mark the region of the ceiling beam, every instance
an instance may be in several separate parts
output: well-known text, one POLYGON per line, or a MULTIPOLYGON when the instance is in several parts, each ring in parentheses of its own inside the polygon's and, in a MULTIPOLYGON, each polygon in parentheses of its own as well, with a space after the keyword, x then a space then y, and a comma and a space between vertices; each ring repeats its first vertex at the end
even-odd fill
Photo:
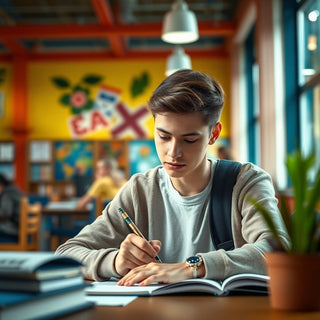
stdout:
POLYGON ((12 54, 19 55, 24 55, 27 53, 27 49, 20 43, 19 39, 3 38, 5 39, 0 39, 3 46, 4 46, 9 50, 10 50, 12 54))
MULTIPOLYGON (((64 61, 69 60, 73 61, 80 60, 109 60, 115 59, 119 60, 124 59, 135 59, 139 60, 144 59, 166 59, 171 53, 172 55, 172 50, 159 50, 137 51, 131 50, 133 51, 128 51, 124 57, 117 57, 111 52, 69 52, 71 53, 63 52, 45 52, 39 53, 35 52, 28 54, 28 61, 64 61)), ((205 50, 201 49, 199 50, 186 50, 186 53, 192 58, 229 58, 229 54, 223 49, 215 49, 205 50)), ((1 55, 0 60, 1 62, 1 55)))
MULTIPOLYGON (((91 0, 93 8, 99 21, 101 25, 108 27, 113 26, 114 24, 113 16, 112 11, 109 4, 107 0, 91 0)), ((125 54, 125 49, 124 42, 122 38, 118 36, 109 36, 108 38, 111 49, 113 53, 117 56, 124 56, 125 54)))
POLYGON ((101 25, 110 26, 114 24, 114 22, 111 8, 110 7, 108 1, 104 0, 91 0, 92 5, 98 19, 101 25))
MULTIPOLYGON (((43 26, 33 25, 5 26, 0 26, 0 39, 7 38, 21 39, 32 38, 40 39, 55 38, 59 39, 64 38, 68 38, 109 37, 114 36, 149 37, 160 37, 162 30, 162 23, 145 23, 143 24, 121 25, 108 26, 92 24, 80 25, 73 24, 65 25, 41 25, 43 26)), ((225 22, 213 23, 215 22, 198 22, 199 32, 200 36, 225 36, 234 35, 236 28, 235 23, 225 22)))

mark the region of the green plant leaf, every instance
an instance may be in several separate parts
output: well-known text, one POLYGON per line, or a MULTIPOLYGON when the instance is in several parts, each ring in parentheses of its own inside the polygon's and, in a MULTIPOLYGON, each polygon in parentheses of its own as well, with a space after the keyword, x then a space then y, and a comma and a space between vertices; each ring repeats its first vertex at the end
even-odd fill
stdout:
POLYGON ((78 108, 72 107, 71 110, 72 114, 73 114, 77 115, 82 113, 83 109, 82 111, 82 108, 78 108))
MULTIPOLYGON (((308 179, 308 175, 314 164, 315 160, 314 153, 304 157, 302 153, 299 149, 287 157, 286 164, 288 172, 292 185, 294 201, 294 213, 291 215, 287 202, 281 194, 280 197, 280 211, 289 234, 291 244, 287 251, 294 253, 316 253, 320 248, 320 237, 318 231, 320 224, 316 209, 320 199, 320 168, 316 171, 315 179, 310 186, 308 179)), ((262 215, 271 233, 278 239, 274 224, 270 215, 263 206, 251 199, 248 199, 262 215)))
POLYGON ((307 156, 303 156, 302 152, 299 150, 290 155, 289 155, 286 162, 288 171, 292 184, 295 206, 295 210, 292 222, 292 231, 291 235, 292 243, 292 251, 298 253, 308 253, 315 252, 316 248, 315 240, 316 228, 316 207, 320 197, 320 171, 317 172, 315 181, 313 186, 310 186, 308 179, 308 174, 314 163, 315 158, 313 153, 307 156))
POLYGON ((85 76, 82 80, 82 82, 87 83, 85 84, 93 85, 97 84, 103 80, 103 77, 98 75, 89 75, 85 76))
POLYGON ((70 94, 63 94, 65 95, 61 96, 60 101, 60 103, 66 106, 69 106, 70 104, 70 94))
POLYGON ((70 84, 69 80, 63 77, 56 77, 52 78, 53 83, 58 87, 61 88, 69 88, 70 86, 70 84))
POLYGON ((131 96, 134 98, 143 93, 149 84, 150 80, 149 75, 147 72, 143 72, 140 77, 135 77, 132 82, 131 85, 130 89, 131 91, 131 96))
POLYGON ((83 110, 89 110, 93 109, 94 103, 92 100, 88 100, 86 105, 84 106, 83 110))
POLYGON ((292 213, 288 203, 288 201, 285 195, 281 193, 279 193, 279 198, 280 212, 283 220, 285 224, 285 226, 290 237, 291 239, 292 233, 292 213))
POLYGON ((88 97, 90 93, 90 90, 87 88, 78 84, 76 85, 72 88, 72 92, 80 91, 84 92, 88 97))

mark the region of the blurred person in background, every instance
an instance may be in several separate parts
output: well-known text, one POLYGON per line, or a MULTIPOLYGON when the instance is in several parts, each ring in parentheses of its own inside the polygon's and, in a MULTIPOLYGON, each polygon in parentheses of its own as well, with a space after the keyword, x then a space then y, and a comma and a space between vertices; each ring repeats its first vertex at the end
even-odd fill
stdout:
POLYGON ((77 205, 78 208, 85 208, 87 204, 93 200, 98 198, 105 199, 112 199, 126 181, 123 173, 118 167, 116 160, 112 158, 102 158, 97 161, 96 165, 95 180, 92 185, 86 193, 86 194, 79 199, 77 205))
POLYGON ((20 205, 23 194, 6 176, 0 173, 0 242, 17 241, 18 239, 19 223, 20 205))

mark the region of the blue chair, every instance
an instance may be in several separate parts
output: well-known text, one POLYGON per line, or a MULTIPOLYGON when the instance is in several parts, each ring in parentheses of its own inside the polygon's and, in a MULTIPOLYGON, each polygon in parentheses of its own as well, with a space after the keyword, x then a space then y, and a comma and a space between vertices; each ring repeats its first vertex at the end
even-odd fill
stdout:
POLYGON ((50 199, 48 196, 42 195, 28 194, 27 196, 29 204, 33 204, 38 202, 40 203, 42 207, 44 207, 49 203, 50 199))
MULTIPOLYGON (((27 197, 30 204, 40 203, 43 209, 50 201, 50 200, 49 196, 45 195, 32 194, 28 194, 27 197)), ((42 224, 42 228, 44 228, 43 232, 47 232, 48 229, 49 231, 54 224, 54 220, 52 218, 50 219, 45 219, 45 224, 42 224)))

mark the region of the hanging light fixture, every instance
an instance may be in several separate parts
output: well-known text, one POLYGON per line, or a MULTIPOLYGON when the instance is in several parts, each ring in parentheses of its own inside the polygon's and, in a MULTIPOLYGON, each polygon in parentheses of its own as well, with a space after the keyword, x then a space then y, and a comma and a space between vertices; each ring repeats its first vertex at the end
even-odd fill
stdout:
POLYGON ((196 17, 194 13, 188 9, 188 5, 182 0, 177 0, 172 6, 172 10, 165 14, 163 25, 162 36, 162 40, 169 43, 178 44, 195 42, 199 38, 197 21, 196 17))
POLYGON ((308 42, 307 47, 309 51, 315 51, 317 48, 317 39, 316 35, 312 35, 314 34, 308 36, 308 42))
POLYGON ((167 60, 166 72, 165 73, 167 77, 176 71, 182 69, 191 69, 191 61, 190 56, 186 54, 181 46, 177 45, 174 50, 173 54, 170 55, 167 60))

